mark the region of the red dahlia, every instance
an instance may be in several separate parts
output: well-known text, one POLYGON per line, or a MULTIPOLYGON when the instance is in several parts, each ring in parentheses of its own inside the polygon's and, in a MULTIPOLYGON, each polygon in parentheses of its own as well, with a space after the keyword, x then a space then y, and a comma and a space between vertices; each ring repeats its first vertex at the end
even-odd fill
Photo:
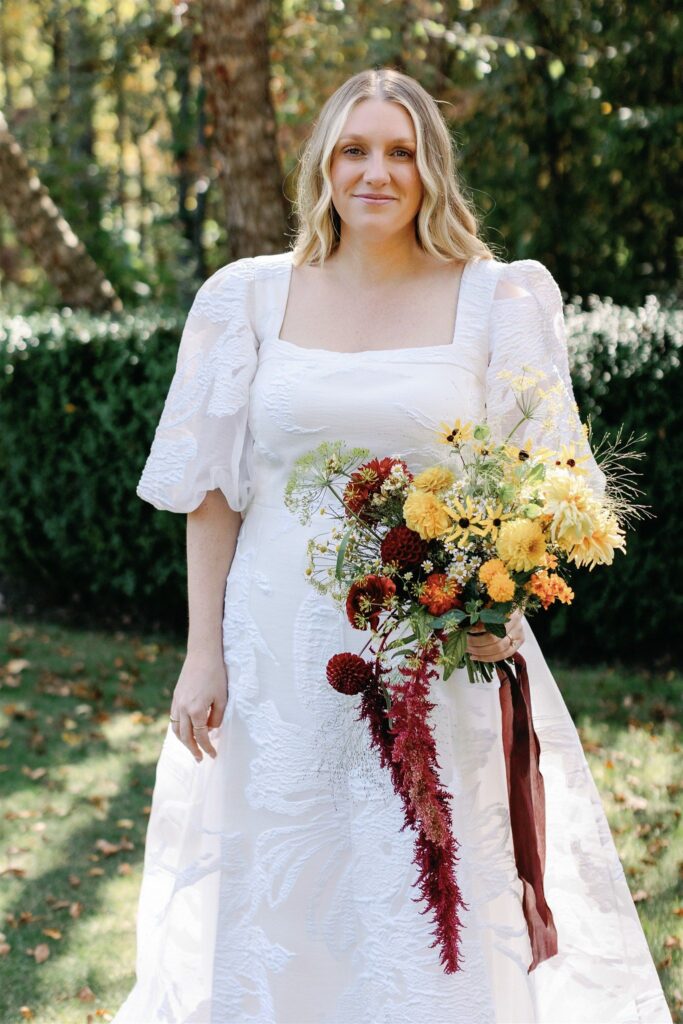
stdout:
POLYGON ((359 467, 351 476, 344 492, 343 499, 348 510, 361 518, 367 518, 367 511, 366 506, 372 496, 378 492, 395 465, 402 465, 409 479, 413 479, 407 466, 402 460, 387 457, 379 460, 373 459, 359 467))
POLYGON ((425 559, 428 545, 417 533, 406 526, 400 525, 389 530, 381 542, 381 556, 384 563, 396 563, 400 569, 417 565, 425 559))
POLYGON ((339 692, 348 695, 354 695, 366 689, 373 680, 373 666, 358 655, 351 653, 340 653, 332 657, 328 662, 326 671, 327 679, 331 686, 339 692))
POLYGON ((372 629, 377 629, 380 614, 387 606, 390 599, 396 592, 396 587, 392 580, 387 577, 369 574, 350 587, 346 602, 346 609, 349 620, 355 628, 362 629, 366 627, 357 622, 359 616, 368 622, 372 629))

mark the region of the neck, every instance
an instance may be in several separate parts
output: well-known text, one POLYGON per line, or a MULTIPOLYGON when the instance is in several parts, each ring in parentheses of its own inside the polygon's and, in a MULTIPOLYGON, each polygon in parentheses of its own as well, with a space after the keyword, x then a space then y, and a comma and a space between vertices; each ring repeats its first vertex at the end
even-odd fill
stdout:
POLYGON ((386 238, 374 239, 361 234, 350 232, 344 227, 338 248, 326 262, 333 266, 347 282, 356 282, 364 287, 380 286, 385 283, 391 283, 410 278, 425 261, 426 255, 415 238, 414 227, 411 223, 404 231, 386 238))

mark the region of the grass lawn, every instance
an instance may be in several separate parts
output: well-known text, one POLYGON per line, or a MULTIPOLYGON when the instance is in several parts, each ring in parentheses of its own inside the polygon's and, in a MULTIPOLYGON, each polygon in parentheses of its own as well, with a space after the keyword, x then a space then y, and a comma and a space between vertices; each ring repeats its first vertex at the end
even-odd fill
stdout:
MULTIPOLYGON (((56 626, 0 620, 0 830, 0 1020, 3 1024, 31 1020, 45 1024, 90 1024, 111 1019, 133 983, 135 913, 155 765, 166 729, 170 697, 183 659, 183 650, 153 638, 79 631, 56 626)), ((681 676, 629 674, 611 669, 571 670, 553 667, 578 727, 653 955, 660 971, 674 1021, 683 1022, 683 880, 682 839, 683 777, 680 723, 677 719, 681 676)))

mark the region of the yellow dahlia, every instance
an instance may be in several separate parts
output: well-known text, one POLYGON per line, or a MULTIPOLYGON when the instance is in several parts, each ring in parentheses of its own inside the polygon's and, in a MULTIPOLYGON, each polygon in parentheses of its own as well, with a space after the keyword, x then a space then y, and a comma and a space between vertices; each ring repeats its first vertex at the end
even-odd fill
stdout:
POLYGON ((511 577, 506 573, 499 573, 494 575, 486 584, 488 593, 492 600, 498 602, 504 602, 509 601, 514 597, 515 585, 511 577))
POLYGON ((612 564, 615 550, 619 548, 623 553, 626 549, 626 542, 624 533, 621 529, 615 516, 603 513, 599 515, 591 533, 583 537, 569 552, 569 558, 578 566, 588 565, 590 571, 597 564, 612 564))
POLYGON ((493 558, 483 563, 478 570, 478 575, 481 581, 486 584, 493 576, 507 572, 505 565, 501 559, 493 558))
POLYGON ((550 525, 550 535, 553 541, 559 544, 568 551, 585 537, 590 536, 596 530, 600 511, 590 488, 581 477, 574 474, 571 470, 561 468, 551 470, 548 474, 542 488, 544 500, 544 512, 553 516, 550 525))
POLYGON ((527 571, 533 569, 541 563, 545 555, 546 547, 545 537, 540 526, 535 520, 517 519, 504 522, 499 532, 496 547, 498 553, 508 569, 519 571, 527 571))
POLYGON ((450 525, 450 519, 448 510, 444 504, 430 492, 416 489, 409 492, 403 507, 403 512, 406 525, 417 533, 424 540, 430 540, 440 536, 448 530, 450 525))
POLYGON ((440 466, 430 467, 419 474, 414 478, 413 483, 414 487, 424 491, 435 493, 446 489, 452 485, 454 481, 454 476, 451 470, 440 466))

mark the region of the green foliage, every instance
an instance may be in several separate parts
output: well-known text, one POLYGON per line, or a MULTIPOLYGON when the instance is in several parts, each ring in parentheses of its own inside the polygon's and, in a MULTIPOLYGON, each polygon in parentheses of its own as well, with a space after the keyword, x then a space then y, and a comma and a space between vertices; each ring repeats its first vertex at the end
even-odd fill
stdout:
MULTIPOLYGON (((185 621, 184 517, 159 512, 137 498, 135 491, 173 371, 182 321, 177 313, 95 317, 63 311, 0 320, 0 351, 4 365, 0 381, 0 491, 0 572, 16 587, 45 594, 62 605, 76 601, 96 614, 112 613, 177 627, 185 621)), ((648 433, 640 483, 657 518, 641 520, 628 535, 628 555, 617 554, 612 567, 574 573, 576 602, 533 617, 533 630, 546 638, 549 650, 577 659, 679 657, 682 652, 678 622, 683 611, 683 561, 677 529, 683 481, 683 424, 680 397, 682 387, 683 313, 664 309, 654 297, 636 311, 591 298, 588 311, 569 306, 567 319, 577 396, 582 416, 591 415, 594 441, 624 423, 627 432, 648 433)))
POLYGON ((0 320, 0 492, 0 572, 9 582, 9 588, 61 605, 77 604, 89 613, 178 625, 185 619, 184 517, 158 513, 134 494, 174 368, 182 319, 175 313, 97 317, 64 311, 0 320))
POLYGON ((640 310, 632 310, 592 298, 587 312, 568 311, 575 392, 583 418, 590 417, 594 447, 607 430, 612 437, 623 422, 625 434, 648 435, 638 447, 646 456, 638 465, 637 485, 645 492, 638 499, 649 506, 656 517, 643 519, 627 535, 627 555, 617 553, 612 566, 574 573, 571 583, 576 595, 573 605, 553 609, 532 619, 532 627, 549 652, 576 662, 615 659, 657 665, 679 660, 683 654, 683 639, 678 625, 683 614, 683 550, 678 529, 683 488, 683 368, 683 312, 666 310, 651 296, 640 310))

